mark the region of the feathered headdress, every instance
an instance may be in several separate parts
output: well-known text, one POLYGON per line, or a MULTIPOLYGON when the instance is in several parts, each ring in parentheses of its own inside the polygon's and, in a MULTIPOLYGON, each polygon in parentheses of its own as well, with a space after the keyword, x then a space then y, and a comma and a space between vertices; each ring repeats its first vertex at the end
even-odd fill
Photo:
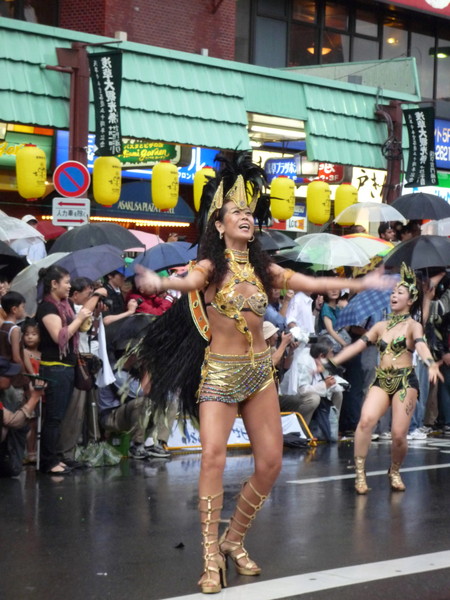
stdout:
POLYGON ((270 202, 268 194, 261 194, 266 183, 266 175, 263 169, 252 162, 251 153, 247 151, 233 152, 231 159, 222 154, 218 155, 215 160, 221 164, 216 177, 210 178, 205 185, 200 202, 199 219, 200 230, 204 231, 209 220, 226 202, 231 201, 241 210, 248 206, 257 220, 259 227, 268 222, 270 215, 270 202))
POLYGON ((401 278, 397 285, 400 286, 404 286, 409 291, 411 299, 415 302, 419 296, 419 292, 417 287, 417 283, 416 276, 414 270, 409 267, 403 262, 401 266, 400 272, 401 278))

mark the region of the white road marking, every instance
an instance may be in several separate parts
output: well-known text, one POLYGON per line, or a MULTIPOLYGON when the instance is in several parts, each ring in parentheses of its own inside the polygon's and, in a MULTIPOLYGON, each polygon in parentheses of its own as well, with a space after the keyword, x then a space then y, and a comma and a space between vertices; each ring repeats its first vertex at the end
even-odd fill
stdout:
MULTIPOLYGON (((213 596, 218 599, 229 600, 280 600, 287 597, 293 597, 328 589, 333 589, 345 586, 361 584, 374 581, 450 568, 450 551, 439 552, 412 556, 403 558, 315 572, 241 585, 224 589, 218 594, 213 596)), ((205 600, 204 594, 197 593, 188 595, 169 598, 163 600, 205 600)))
MULTIPOLYGON (((351 479, 355 477, 354 471, 350 474, 346 474, 316 478, 306 478, 299 480, 288 480, 286 483, 301 485, 331 481, 334 481, 346 479, 351 479)), ((450 468, 450 463, 446 464, 440 464, 401 468, 401 473, 418 471, 439 469, 446 468, 450 468)), ((367 477, 387 474, 387 469, 383 469, 385 470, 365 472, 367 477)))

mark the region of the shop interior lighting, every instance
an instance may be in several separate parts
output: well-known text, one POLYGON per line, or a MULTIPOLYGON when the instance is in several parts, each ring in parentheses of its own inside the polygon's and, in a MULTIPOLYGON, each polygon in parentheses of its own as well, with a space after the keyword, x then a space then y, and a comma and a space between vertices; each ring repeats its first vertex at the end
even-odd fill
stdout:
MULTIPOLYGON (((103 216, 91 216, 89 220, 91 221, 104 222, 111 222, 128 224, 132 224, 141 227, 189 227, 190 223, 182 222, 168 221, 146 220, 127 218, 101 217, 103 216)), ((51 220, 53 216, 49 215, 42 215, 40 218, 43 220, 51 220)))
POLYGON ((446 46, 448 47, 429 48, 429 55, 432 56, 436 56, 437 58, 441 58, 441 59, 450 57, 450 46, 446 46))
POLYGON ((304 132, 301 132, 292 130, 282 129, 257 125, 253 125, 251 128, 251 131, 261 133, 265 133, 269 134, 278 135, 281 137, 288 137, 294 139, 305 139, 306 135, 304 132))
MULTIPOLYGON (((324 56, 329 54, 332 50, 332 48, 328 47, 322 47, 321 54, 324 56)), ((315 47, 313 46, 311 46, 307 48, 307 50, 310 54, 314 54, 315 52, 315 47)))

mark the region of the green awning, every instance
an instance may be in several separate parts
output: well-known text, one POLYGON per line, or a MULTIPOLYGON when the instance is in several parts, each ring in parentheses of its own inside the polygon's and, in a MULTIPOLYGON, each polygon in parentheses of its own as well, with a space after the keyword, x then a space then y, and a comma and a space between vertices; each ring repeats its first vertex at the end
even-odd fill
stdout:
MULTIPOLYGON (((377 168, 386 168, 386 161, 381 152, 381 146, 387 137, 387 124, 377 121, 374 112, 381 91, 373 87, 333 81, 280 69, 265 68, 128 42, 119 44, 123 52, 123 80, 121 100, 122 136, 225 149, 245 149, 250 147, 247 129, 247 112, 302 120, 306 121, 308 159, 377 168)), ((65 129, 69 128, 69 109, 70 75, 45 69, 45 65, 57 65, 55 48, 70 48, 72 42, 101 43, 111 39, 83 33, 0 18, 0 121, 29 124, 65 129)), ((394 98, 410 105, 420 100, 419 95, 382 90, 383 104, 394 98)), ((94 109, 91 101, 89 130, 94 131, 94 109)), ((109 46, 88 48, 88 51, 105 51, 109 46)), ((405 130, 402 143, 407 147, 408 141, 405 130)))

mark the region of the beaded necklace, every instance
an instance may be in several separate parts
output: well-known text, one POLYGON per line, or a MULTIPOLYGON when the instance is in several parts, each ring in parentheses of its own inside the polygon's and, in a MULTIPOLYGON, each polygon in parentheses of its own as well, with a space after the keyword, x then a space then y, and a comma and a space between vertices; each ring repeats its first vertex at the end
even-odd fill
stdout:
POLYGON ((405 313, 399 314, 390 313, 388 316, 389 321, 388 322, 386 328, 387 330, 391 329, 397 325, 398 324, 405 321, 410 318, 410 314, 409 313, 403 314, 405 313))

